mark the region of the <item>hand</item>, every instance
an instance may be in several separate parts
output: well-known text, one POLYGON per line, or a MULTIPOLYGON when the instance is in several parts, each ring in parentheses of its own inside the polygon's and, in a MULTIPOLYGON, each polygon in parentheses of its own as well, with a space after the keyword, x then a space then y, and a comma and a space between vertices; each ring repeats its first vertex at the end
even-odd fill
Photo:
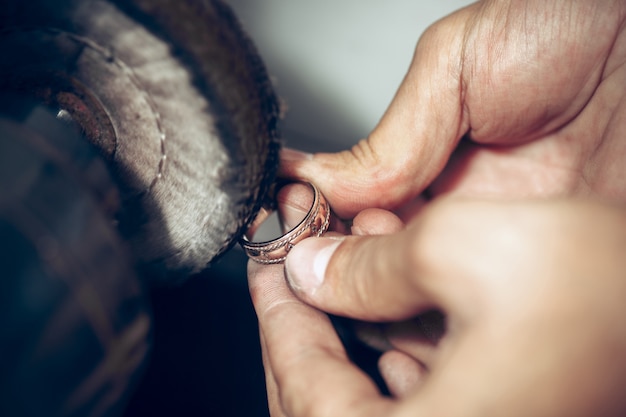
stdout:
POLYGON ((387 112, 371 135, 351 150, 337 154, 317 154, 304 159, 289 151, 283 153, 283 175, 306 179, 318 185, 338 215, 348 219, 367 207, 395 209, 411 201, 430 185, 430 194, 453 193, 473 196, 525 197, 530 196, 595 195, 626 202, 626 142, 622 139, 626 130, 626 34, 623 29, 625 6, 624 1, 566 0, 484 1, 469 6, 433 25, 423 36, 418 44, 412 65, 387 112))
POLYGON ((316 182, 338 215, 347 218, 375 206, 410 213, 408 230, 381 237, 349 237, 339 244, 315 238, 297 245, 286 264, 291 286, 299 297, 319 309, 364 320, 397 322, 433 308, 444 312, 448 331, 435 349, 410 349, 396 338, 392 353, 413 367, 415 393, 396 403, 376 396, 369 381, 347 363, 321 314, 287 293, 278 268, 250 268, 250 282, 259 313, 269 371, 271 400, 290 416, 331 414, 357 415, 430 412, 434 414, 495 415, 603 415, 624 413, 624 405, 612 387, 623 385, 624 364, 609 363, 606 346, 620 357, 625 354, 618 323, 607 319, 623 314, 614 299, 608 304, 601 300, 622 290, 618 255, 609 261, 596 252, 616 254, 624 227, 618 209, 574 201, 537 203, 451 202, 431 204, 413 219, 412 203, 426 187, 430 196, 450 194, 478 197, 595 196, 619 202, 626 202, 626 147, 623 140, 626 47, 623 34, 624 8, 622 2, 566 1, 484 1, 457 12, 429 29, 417 46, 414 62, 387 113, 370 136, 348 152, 333 155, 319 154, 306 158, 287 150, 283 155, 282 174, 316 182), (595 228, 600 217, 614 225, 613 238, 591 240, 556 239, 595 228), (599 268, 587 294, 569 286, 568 275, 576 272, 574 265, 599 268), (315 269, 326 279, 317 287, 302 276, 315 269), (503 246, 510 231, 518 248, 503 246), (279 350, 280 337, 294 341, 279 350), (348 411, 346 404, 365 404, 348 411), (341 378, 354 384, 341 387, 341 378), (265 316, 266 308, 279 311, 265 316), (574 226, 572 218, 585 223, 574 226), (284 313, 282 321, 271 318, 284 313), (562 262, 550 262, 549 255, 562 262))
POLYGON ((622 324, 626 311, 626 257, 626 214, 621 208, 574 200, 555 200, 516 202, 443 199, 428 205, 406 229, 393 235, 308 239, 294 248, 286 264, 290 285, 307 304, 300 301, 285 283, 282 266, 249 266, 250 291, 259 317, 272 416, 402 416, 406 415, 497 416, 623 416, 626 410, 623 388, 626 384, 626 327, 622 324), (434 350, 416 356, 427 365, 428 373, 419 375, 419 386, 400 399, 383 398, 369 379, 350 363, 326 316, 318 308, 372 321, 398 321, 435 308, 445 314, 447 331, 434 350), (319 257, 313 259, 308 256, 314 246, 319 257))

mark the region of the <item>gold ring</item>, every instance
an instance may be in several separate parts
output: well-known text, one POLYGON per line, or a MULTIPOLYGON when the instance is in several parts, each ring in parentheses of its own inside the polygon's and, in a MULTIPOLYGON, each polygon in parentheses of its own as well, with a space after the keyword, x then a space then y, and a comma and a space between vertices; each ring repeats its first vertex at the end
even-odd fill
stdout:
MULTIPOLYGON (((312 188, 314 196, 313 202, 311 207, 303 220, 299 222, 297 226, 278 238, 269 241, 259 242, 251 242, 245 234, 240 240, 240 243, 249 258, 256 262, 263 264, 274 264, 283 262, 286 258, 290 250, 299 242, 309 237, 321 237, 328 229, 330 221, 330 208, 325 198, 315 185, 307 182, 302 182, 312 188)), ((253 230, 270 215, 271 210, 263 207, 251 227, 253 230)))

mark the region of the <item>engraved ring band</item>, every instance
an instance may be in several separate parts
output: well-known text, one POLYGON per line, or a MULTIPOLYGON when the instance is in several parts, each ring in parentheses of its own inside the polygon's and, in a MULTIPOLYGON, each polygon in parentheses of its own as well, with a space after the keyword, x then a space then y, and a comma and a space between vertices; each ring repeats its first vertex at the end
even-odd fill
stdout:
MULTIPOLYGON (((283 262, 286 258, 290 250, 299 242, 309 237, 321 237, 328 229, 330 221, 330 208, 325 198, 316 186, 313 183, 303 182, 313 190, 313 202, 311 207, 302 221, 296 226, 288 232, 278 238, 269 241, 259 242, 253 242, 245 235, 240 239, 240 243, 249 258, 256 262, 263 264, 275 264, 283 262)), ((252 228, 265 220, 270 215, 271 211, 263 207, 253 223, 252 228)))

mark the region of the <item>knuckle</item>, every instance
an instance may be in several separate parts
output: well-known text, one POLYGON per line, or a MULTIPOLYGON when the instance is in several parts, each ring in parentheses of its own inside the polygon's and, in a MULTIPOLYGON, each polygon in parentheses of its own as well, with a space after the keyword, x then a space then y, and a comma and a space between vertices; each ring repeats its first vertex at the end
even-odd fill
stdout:
POLYGON ((373 282, 376 278, 373 274, 369 274, 365 279, 356 279, 354 282, 354 290, 353 299, 351 305, 354 305, 355 309, 360 312, 362 311, 366 312, 375 310, 376 299, 374 295, 376 291, 373 282))
POLYGON ((380 164, 380 158, 376 151, 377 150, 373 147, 368 139, 362 139, 348 151, 352 159, 360 166, 364 169, 369 169, 380 164))

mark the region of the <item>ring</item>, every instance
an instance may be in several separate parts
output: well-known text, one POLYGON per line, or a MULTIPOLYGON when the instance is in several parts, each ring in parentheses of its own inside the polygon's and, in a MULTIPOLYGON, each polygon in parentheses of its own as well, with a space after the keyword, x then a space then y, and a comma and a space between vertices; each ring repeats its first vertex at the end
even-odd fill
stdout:
MULTIPOLYGON (((269 241, 261 242, 251 242, 245 234, 240 240, 240 243, 249 258, 256 262, 263 264, 274 264, 283 262, 286 258, 288 253, 296 244, 305 239, 312 236, 319 237, 323 235, 328 229, 330 221, 330 208, 325 198, 319 190, 314 184, 307 182, 302 182, 310 186, 313 191, 314 196, 312 205, 305 217, 298 225, 288 232, 278 238, 269 241)), ((265 220, 270 214, 272 210, 263 207, 251 227, 253 229, 265 220)))

